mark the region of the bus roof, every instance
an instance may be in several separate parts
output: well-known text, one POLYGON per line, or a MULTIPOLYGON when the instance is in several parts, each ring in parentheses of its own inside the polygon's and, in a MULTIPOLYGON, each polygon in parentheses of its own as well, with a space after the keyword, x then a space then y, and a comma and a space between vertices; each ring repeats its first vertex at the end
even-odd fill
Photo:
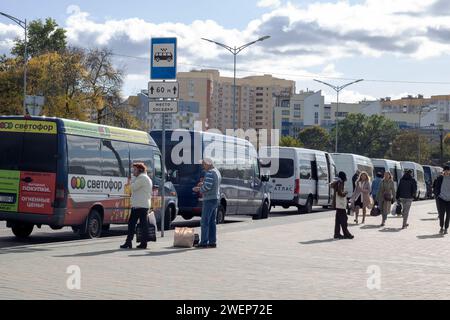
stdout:
MULTIPOLYGON (((241 143, 245 145, 250 145, 254 147, 248 140, 232 136, 211 132, 194 130, 182 129, 169 129, 171 130, 166 130, 166 135, 170 134, 172 132, 182 132, 197 133, 209 138, 218 137, 222 138, 225 137, 224 141, 228 142, 232 142, 241 143)), ((162 134, 162 130, 152 130, 151 133, 155 133, 162 134)))
POLYGON ((0 116, 0 120, 3 119, 13 121, 47 121, 56 122, 60 133, 90 137, 98 138, 102 138, 127 142, 131 142, 151 145, 156 146, 155 143, 148 133, 142 131, 127 129, 105 125, 60 118, 52 117, 42 117, 6 116, 0 116))

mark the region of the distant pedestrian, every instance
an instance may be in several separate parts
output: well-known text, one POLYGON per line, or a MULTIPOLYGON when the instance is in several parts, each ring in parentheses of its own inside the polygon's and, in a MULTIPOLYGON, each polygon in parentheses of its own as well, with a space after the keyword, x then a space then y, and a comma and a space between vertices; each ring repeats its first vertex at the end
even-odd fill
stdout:
POLYGON ((193 192, 198 192, 202 194, 203 204, 201 218, 201 240, 197 247, 200 248, 216 248, 217 244, 216 233, 216 221, 217 213, 220 197, 220 186, 222 177, 219 171, 215 168, 212 160, 207 158, 202 161, 202 165, 205 172, 204 179, 197 186, 193 188, 193 192))
POLYGON ((346 212, 347 204, 347 196, 348 192, 345 189, 345 183, 347 180, 346 174, 343 172, 339 172, 337 181, 331 183, 331 187, 334 189, 333 206, 336 210, 335 223, 334 239, 353 239, 354 237, 348 230, 348 217, 346 212), (341 235, 340 230, 342 227, 343 235, 341 235))
POLYGON ((128 233, 125 244, 119 247, 123 249, 131 249, 137 222, 139 220, 142 229, 141 244, 136 248, 142 249, 146 249, 148 240, 147 238, 148 232, 148 212, 151 205, 151 198, 153 186, 152 182, 147 173, 147 167, 142 163, 133 163, 133 175, 135 179, 131 186, 132 191, 131 198, 131 214, 128 223, 128 233))
POLYGON ((354 193, 356 186, 356 182, 359 178, 361 172, 359 171, 361 170, 357 170, 353 176, 352 178, 352 182, 353 190, 352 190, 354 193))
POLYGON ((381 172, 377 172, 376 176, 372 183, 372 188, 371 195, 375 202, 376 205, 377 203, 377 197, 381 182, 383 179, 383 175, 381 172))
POLYGON ((436 181, 434 191, 435 196, 437 200, 438 205, 437 207, 439 215, 440 227, 440 234, 448 234, 448 230, 450 222, 450 169, 449 165, 444 167, 443 175, 439 176, 436 181))
POLYGON ((384 179, 381 182, 376 196, 382 215, 382 220, 381 227, 384 227, 387 219, 388 214, 390 213, 391 207, 394 202, 395 196, 396 194, 394 182, 391 173, 387 170, 384 175, 384 179))
POLYGON ((366 171, 360 172, 360 174, 355 184, 355 190, 351 198, 352 208, 354 208, 355 216, 355 223, 358 224, 358 220, 359 210, 362 209, 363 213, 363 218, 362 222, 364 225, 366 216, 367 209, 372 207, 373 203, 371 196, 371 186, 370 179, 366 171))
MULTIPOLYGON (((437 190, 438 176, 434 181, 432 187, 434 198, 435 198, 436 206, 438 213, 440 213, 440 206, 439 195, 437 190)), ((442 176, 444 175, 444 171, 443 170, 440 174, 440 176, 442 176)))
POLYGON ((412 203, 412 202, 416 195, 417 189, 417 181, 413 178, 411 170, 407 170, 401 179, 397 189, 396 198, 401 203, 402 207, 403 222, 402 229, 405 229, 409 226, 408 221, 409 213, 412 203))

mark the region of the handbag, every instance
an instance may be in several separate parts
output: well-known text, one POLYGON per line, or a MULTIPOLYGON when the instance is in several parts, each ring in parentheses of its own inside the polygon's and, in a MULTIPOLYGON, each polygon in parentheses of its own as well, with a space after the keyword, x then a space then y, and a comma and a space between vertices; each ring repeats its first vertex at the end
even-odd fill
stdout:
POLYGON ((336 192, 336 209, 347 209, 347 199, 348 198, 344 197, 339 196, 336 192))
POLYGON ((377 216, 381 215, 381 210, 377 205, 373 207, 370 213, 371 216, 377 216))
MULTIPOLYGON (((152 214, 154 218, 154 213, 153 211, 147 215, 148 225, 147 236, 147 240, 150 242, 155 242, 157 241, 156 232, 156 223, 154 223, 154 219, 152 219, 152 214)), ((142 236, 142 225, 140 222, 136 227, 136 232, 137 242, 141 242, 142 236)))
POLYGON ((391 192, 384 192, 383 197, 385 201, 392 201, 393 198, 391 192))
POLYGON ((400 202, 398 202, 396 208, 395 212, 396 212, 397 215, 402 215, 402 206, 400 202))
POLYGON ((195 236, 194 229, 186 227, 181 227, 183 228, 175 228, 174 238, 174 242, 173 247, 191 248, 194 246, 195 236))

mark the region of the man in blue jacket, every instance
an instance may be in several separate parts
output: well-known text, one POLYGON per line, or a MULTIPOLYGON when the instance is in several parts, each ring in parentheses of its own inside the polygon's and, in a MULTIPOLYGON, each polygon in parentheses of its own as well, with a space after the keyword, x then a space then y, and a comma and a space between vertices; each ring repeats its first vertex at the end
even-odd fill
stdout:
POLYGON ((216 220, 217 212, 220 196, 221 173, 215 168, 212 159, 206 158, 201 162, 205 173, 203 181, 193 188, 193 192, 200 192, 202 195, 203 203, 201 221, 201 240, 197 247, 200 248, 216 248, 217 245, 216 240, 216 220))

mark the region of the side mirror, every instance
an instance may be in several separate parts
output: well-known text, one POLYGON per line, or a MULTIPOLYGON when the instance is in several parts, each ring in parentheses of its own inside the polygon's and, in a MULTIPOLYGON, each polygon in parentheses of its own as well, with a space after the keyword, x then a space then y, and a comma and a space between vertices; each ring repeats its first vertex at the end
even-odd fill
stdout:
POLYGON ((262 175, 261 177, 261 181, 264 182, 268 182, 270 180, 270 176, 268 175, 262 175))

